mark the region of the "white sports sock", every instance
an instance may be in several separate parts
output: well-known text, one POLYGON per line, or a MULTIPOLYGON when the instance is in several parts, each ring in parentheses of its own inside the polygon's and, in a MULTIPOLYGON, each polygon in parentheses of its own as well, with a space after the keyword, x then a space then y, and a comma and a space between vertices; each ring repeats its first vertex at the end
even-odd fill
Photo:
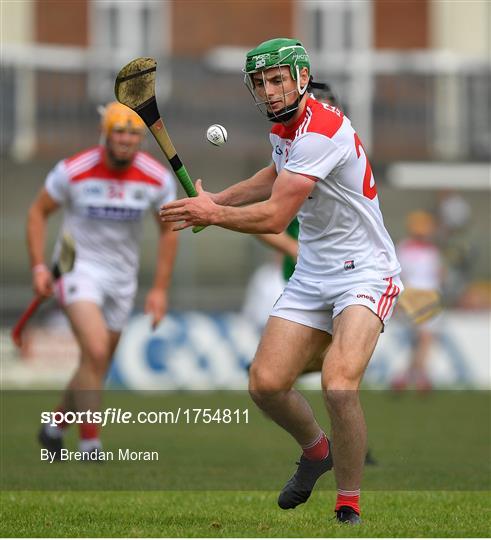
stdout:
POLYGON ((79 442, 79 450, 83 452, 90 452, 96 449, 102 449, 102 444, 99 438, 94 438, 90 439, 81 439, 79 442))

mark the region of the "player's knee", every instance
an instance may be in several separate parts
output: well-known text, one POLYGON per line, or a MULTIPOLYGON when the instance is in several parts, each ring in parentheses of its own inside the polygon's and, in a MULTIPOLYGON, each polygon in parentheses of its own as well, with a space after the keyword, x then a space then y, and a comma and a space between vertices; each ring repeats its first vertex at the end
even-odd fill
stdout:
POLYGON ((268 369, 252 364, 249 374, 249 392, 255 401, 269 395, 288 390, 291 386, 290 382, 280 377, 275 373, 268 369))
POLYGON ((351 373, 347 372, 328 370, 322 374, 322 384, 324 399, 327 407, 330 413, 338 414, 342 414, 350 410, 355 406, 359 399, 358 394, 359 385, 360 381, 358 377, 351 373))
POLYGON ((109 345, 104 343, 92 345, 84 349, 84 357, 90 368, 94 373, 99 376, 103 376, 106 374, 110 360, 109 345))
POLYGON ((348 369, 343 370, 337 369, 339 370, 325 370, 322 374, 322 387, 325 392, 357 392, 358 390, 361 378, 358 373, 356 373, 348 369))

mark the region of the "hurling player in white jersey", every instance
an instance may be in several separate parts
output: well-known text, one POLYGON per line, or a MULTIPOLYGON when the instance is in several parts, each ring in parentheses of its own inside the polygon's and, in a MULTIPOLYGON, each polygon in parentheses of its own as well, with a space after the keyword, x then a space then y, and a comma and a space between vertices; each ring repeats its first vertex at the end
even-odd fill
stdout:
POLYGON ((346 116, 336 107, 316 101, 307 91, 311 82, 309 57, 301 43, 294 39, 278 38, 264 42, 246 55, 245 81, 259 108, 274 124, 270 135, 273 162, 251 177, 217 194, 205 193, 200 179, 196 183, 199 196, 163 205, 161 216, 165 222, 178 222, 176 230, 196 225, 215 225, 245 233, 282 233, 297 213, 300 221, 299 250, 295 271, 271 313, 250 371, 250 393, 256 404, 295 439, 303 450, 297 471, 281 491, 278 502, 282 509, 293 508, 307 500, 319 476, 333 467, 338 490, 335 512, 338 521, 356 524, 360 522, 359 494, 366 448, 367 433, 358 393, 362 377, 384 325, 390 318, 398 295, 403 288, 399 278, 400 268, 392 241, 384 226, 371 168, 359 137, 346 116), (333 341, 325 354, 322 373, 322 387, 331 423, 331 442, 327 439, 305 398, 292 386, 311 359, 325 351, 331 335, 333 341))
MULTIPOLYGON (((153 327, 157 325, 167 312, 167 294, 177 248, 177 233, 158 219, 157 211, 162 204, 175 199, 176 187, 173 177, 162 165, 139 149, 144 136, 144 124, 138 115, 122 104, 112 102, 105 107, 102 117, 102 144, 60 161, 48 175, 45 184, 30 208, 27 223, 28 248, 32 267, 33 287, 36 293, 45 297, 55 294, 68 318, 81 351, 79 366, 69 383, 57 411, 62 412, 99 410, 104 380, 123 328, 131 311, 136 291, 139 259, 139 242, 144 212, 151 208, 156 214, 159 234, 154 282, 146 298, 144 311, 151 314, 153 327), (74 268, 55 283, 45 261, 45 233, 48 217, 59 208, 63 209, 62 231, 70 234, 75 242, 76 256, 74 268)), ((80 449, 88 459, 97 459, 101 446, 98 424, 86 422, 80 425, 80 449)), ((63 445, 62 437, 66 423, 62 422, 55 426, 42 426, 39 441, 59 459, 63 445)))
MULTIPOLYGON (((401 275, 404 281, 407 291, 414 289, 418 291, 426 291, 440 293, 443 275, 443 263, 439 248, 434 240, 437 226, 435 219, 430 213, 422 210, 417 210, 408 214, 406 221, 408 236, 397 244, 396 248, 402 269, 401 275)), ((432 385, 427 373, 429 357, 435 338, 440 318, 435 317, 420 324, 411 324, 411 355, 406 371, 398 376, 392 381, 391 386, 394 390, 402 390, 409 386, 414 386, 417 390, 424 391, 431 390, 432 385)))

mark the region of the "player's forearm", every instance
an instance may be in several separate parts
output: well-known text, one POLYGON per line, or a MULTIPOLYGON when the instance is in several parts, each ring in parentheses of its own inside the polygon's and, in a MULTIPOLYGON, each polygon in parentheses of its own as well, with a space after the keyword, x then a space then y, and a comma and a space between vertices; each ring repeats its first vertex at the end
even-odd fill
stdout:
POLYGON ((226 206, 241 206, 246 204, 250 204, 266 200, 271 194, 271 188, 261 183, 257 183, 250 179, 238 183, 217 194, 215 194, 214 201, 218 204, 226 206))
POLYGON ((271 195, 272 188, 275 177, 274 171, 270 167, 266 167, 247 180, 242 181, 214 195, 213 200, 218 204, 226 206, 239 206, 267 200, 271 195))
POLYGON ((28 251, 31 264, 31 268, 45 263, 44 252, 46 232, 46 216, 34 205, 29 209, 27 221, 27 239, 28 251))
POLYGON ((159 236, 158 246, 157 261, 153 285, 153 287, 165 291, 169 288, 177 252, 178 242, 178 233, 167 229, 165 232, 161 232, 159 236))
POLYGON ((278 233, 284 231, 289 222, 289 218, 281 215, 280 210, 277 203, 270 200, 243 207, 219 206, 213 218, 213 224, 219 226, 238 232, 254 234, 263 233, 278 233))

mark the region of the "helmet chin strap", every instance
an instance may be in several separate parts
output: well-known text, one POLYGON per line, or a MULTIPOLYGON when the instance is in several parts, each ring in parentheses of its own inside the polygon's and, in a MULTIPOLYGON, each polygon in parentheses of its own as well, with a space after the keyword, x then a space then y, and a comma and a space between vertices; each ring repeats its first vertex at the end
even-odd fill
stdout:
POLYGON ((295 114, 298 109, 300 103, 304 97, 308 93, 304 91, 291 105, 287 106, 276 113, 271 112, 267 112, 267 116, 270 121, 276 123, 283 123, 289 121, 295 114))

